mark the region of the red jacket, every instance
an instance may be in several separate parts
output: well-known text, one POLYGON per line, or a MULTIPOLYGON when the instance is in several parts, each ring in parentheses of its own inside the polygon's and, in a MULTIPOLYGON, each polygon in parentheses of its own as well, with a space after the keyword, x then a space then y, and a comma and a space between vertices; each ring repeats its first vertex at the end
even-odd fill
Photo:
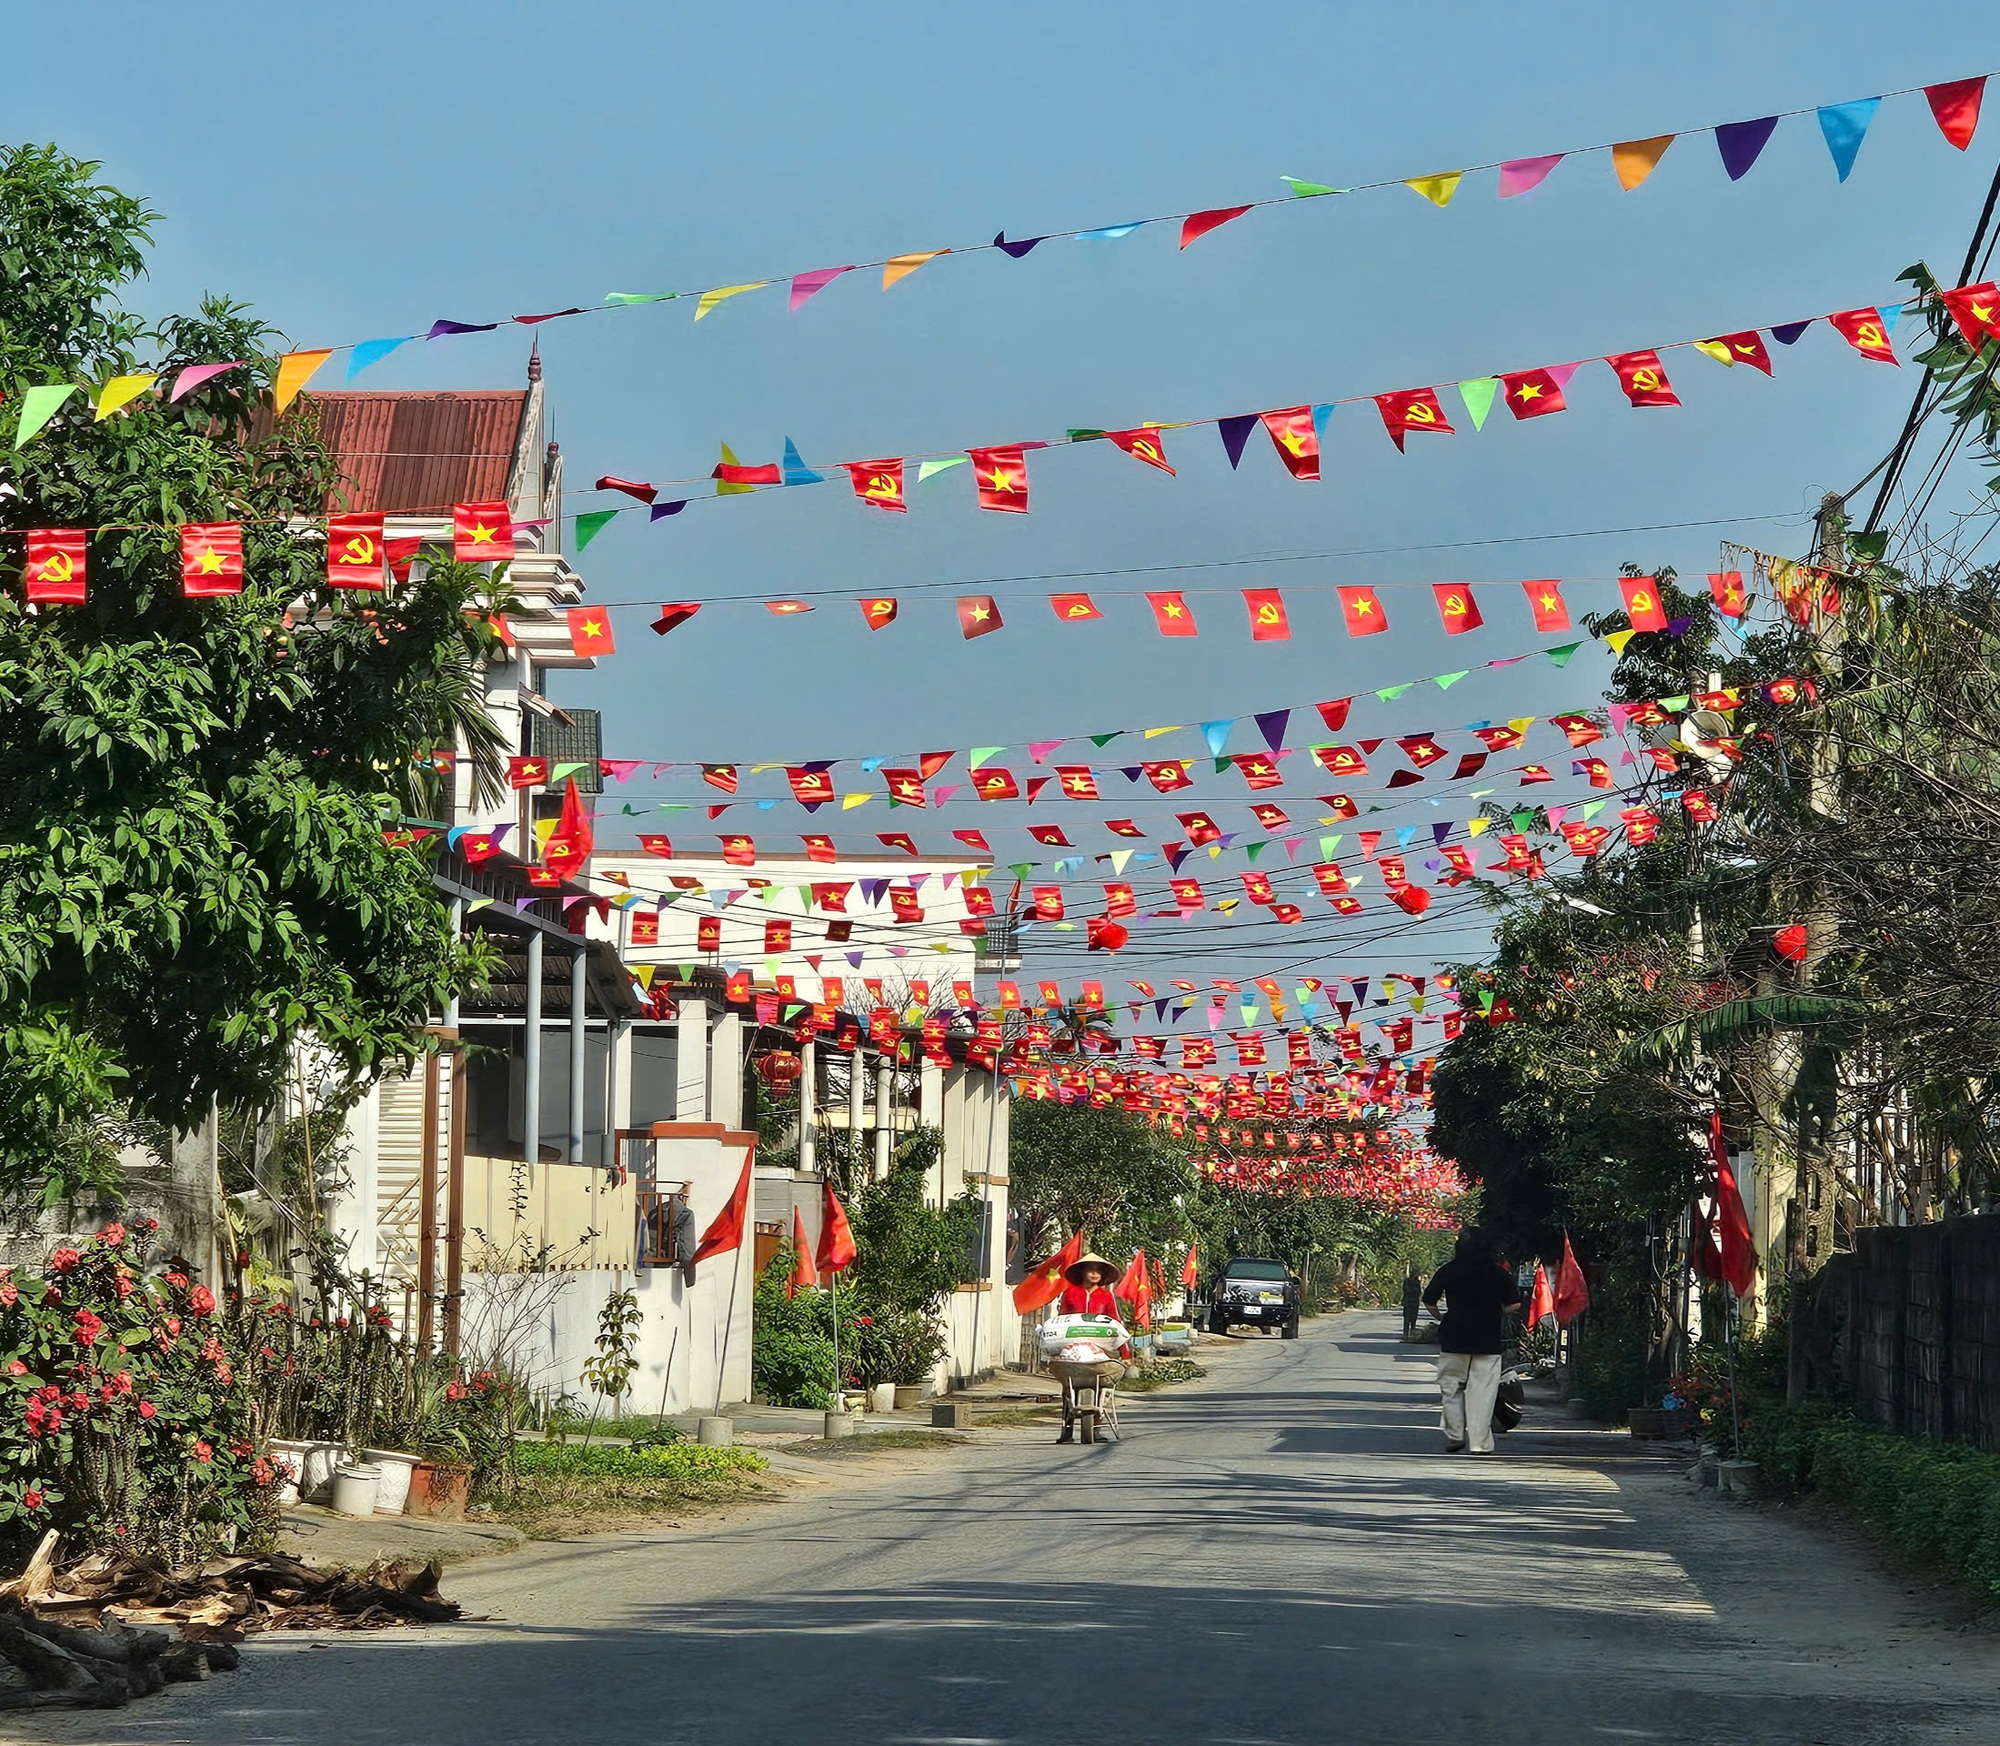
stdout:
POLYGON ((1086 1288, 1072 1283, 1065 1286, 1060 1301, 1061 1312, 1065 1314, 1099 1315, 1114 1321, 1118 1319, 1117 1301, 1110 1290, 1102 1287, 1086 1288))

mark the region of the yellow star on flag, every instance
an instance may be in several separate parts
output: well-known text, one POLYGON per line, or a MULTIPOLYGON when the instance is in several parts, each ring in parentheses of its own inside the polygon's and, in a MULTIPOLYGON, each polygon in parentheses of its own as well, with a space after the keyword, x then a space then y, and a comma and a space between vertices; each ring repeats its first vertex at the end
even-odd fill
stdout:
POLYGON ((471 532, 471 538, 474 543, 493 543, 496 530, 482 523, 476 523, 471 532))
POLYGON ((213 546, 207 546, 204 551, 197 565, 198 572, 202 574, 220 574, 225 568, 223 559, 213 546))
POLYGON ((1518 398, 1525 402, 1541 397, 1542 389, 1538 384, 1530 383, 1522 383, 1517 391, 1518 398))

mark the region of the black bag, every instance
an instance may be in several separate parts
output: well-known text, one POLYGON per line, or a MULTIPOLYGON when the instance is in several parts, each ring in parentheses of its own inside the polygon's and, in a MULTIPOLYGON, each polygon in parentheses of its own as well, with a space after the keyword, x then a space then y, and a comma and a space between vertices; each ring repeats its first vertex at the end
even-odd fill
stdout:
POLYGON ((1492 1423, 1497 1432, 1507 1432, 1516 1428, 1524 1421, 1525 1389, 1518 1378, 1509 1377, 1502 1381, 1497 1392, 1492 1423))

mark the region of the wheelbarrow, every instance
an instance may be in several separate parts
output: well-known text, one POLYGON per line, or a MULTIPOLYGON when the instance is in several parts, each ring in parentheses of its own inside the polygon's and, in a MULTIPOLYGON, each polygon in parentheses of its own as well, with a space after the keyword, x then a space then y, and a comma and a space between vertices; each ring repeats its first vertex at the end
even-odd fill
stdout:
POLYGON ((1063 1385, 1063 1429, 1066 1436, 1074 1429, 1076 1440, 1085 1444, 1117 1438, 1116 1385, 1127 1369, 1122 1360, 1080 1361, 1052 1358, 1047 1361, 1048 1372, 1063 1385))

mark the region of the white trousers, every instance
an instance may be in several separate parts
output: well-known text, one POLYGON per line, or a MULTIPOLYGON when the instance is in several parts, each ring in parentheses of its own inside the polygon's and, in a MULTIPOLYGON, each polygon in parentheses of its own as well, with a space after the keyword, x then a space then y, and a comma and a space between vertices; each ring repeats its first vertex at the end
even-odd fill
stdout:
POLYGON ((1501 1374, 1501 1360, 1499 1354, 1439 1353, 1436 1370, 1442 1399, 1442 1428, 1448 1443, 1468 1445, 1475 1452, 1492 1452, 1493 1444, 1492 1422, 1501 1374))

